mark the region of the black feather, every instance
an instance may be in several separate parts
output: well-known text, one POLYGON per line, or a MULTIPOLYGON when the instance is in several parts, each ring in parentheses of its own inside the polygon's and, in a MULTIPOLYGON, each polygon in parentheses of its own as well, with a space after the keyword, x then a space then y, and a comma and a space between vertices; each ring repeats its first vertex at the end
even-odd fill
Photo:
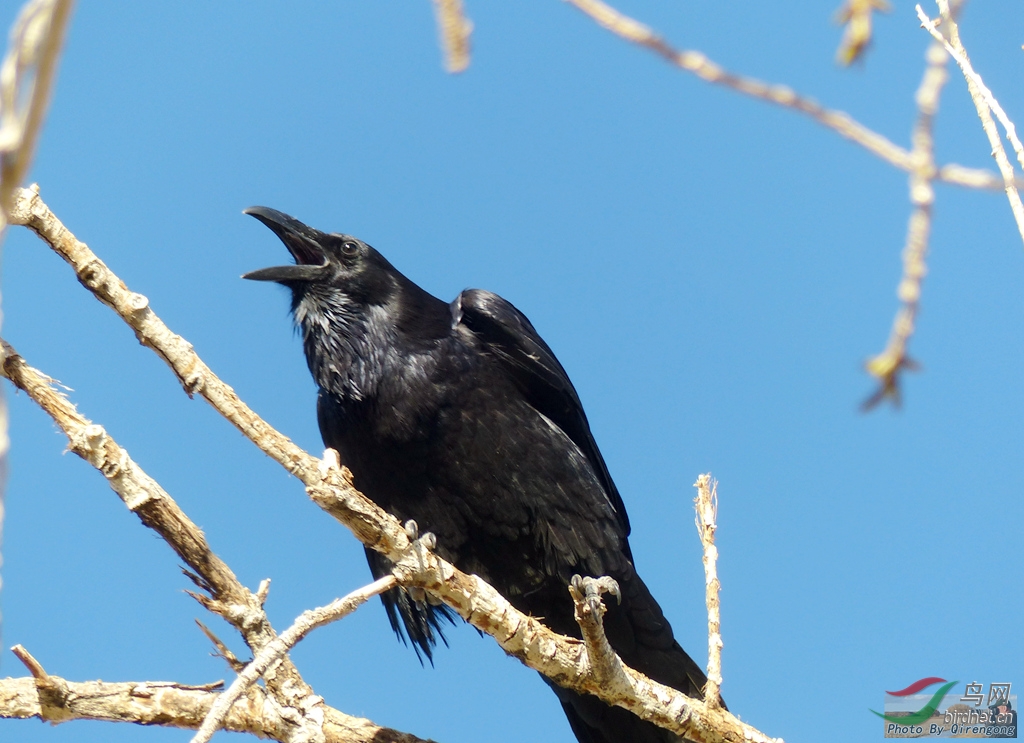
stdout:
MULTIPOLYGON (((693 697, 701 698, 705 675, 676 642, 661 609, 635 571, 628 541, 630 526, 623 502, 593 437, 580 400, 564 369, 526 317, 507 301, 485 290, 465 290, 450 304, 437 299, 403 276, 374 249, 351 236, 318 232, 274 210, 258 208, 251 212, 279 234, 300 266, 254 271, 253 278, 278 281, 292 288, 294 317, 301 329, 308 366, 319 388, 318 419, 325 445, 336 449, 360 490, 403 522, 414 518, 421 531, 435 533, 438 553, 466 572, 479 574, 520 610, 537 617, 558 633, 579 637, 567 586, 572 575, 611 576, 620 584, 621 602, 609 601, 604 623, 610 643, 628 665, 693 697)), ((596 699, 553 687, 579 740, 586 743, 653 743, 676 738, 620 708, 610 708, 596 699)), ((428 658, 452 614, 447 608, 413 600, 407 592, 393 591, 382 596, 392 628, 428 658)), ((371 572, 378 577, 389 572, 387 561, 367 550, 371 572)))

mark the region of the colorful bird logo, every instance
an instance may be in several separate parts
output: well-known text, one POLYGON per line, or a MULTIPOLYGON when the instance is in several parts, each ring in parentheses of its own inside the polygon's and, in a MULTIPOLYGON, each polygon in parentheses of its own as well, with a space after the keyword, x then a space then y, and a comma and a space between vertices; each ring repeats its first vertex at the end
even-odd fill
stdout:
POLYGON ((889 722, 905 725, 919 725, 929 719, 936 711, 943 698, 958 681, 947 682, 943 679, 938 677, 927 677, 914 682, 902 690, 896 691, 887 691, 886 694, 899 697, 909 696, 937 683, 945 684, 938 689, 928 702, 919 711, 909 714, 891 715, 883 714, 873 710, 869 710, 889 722))

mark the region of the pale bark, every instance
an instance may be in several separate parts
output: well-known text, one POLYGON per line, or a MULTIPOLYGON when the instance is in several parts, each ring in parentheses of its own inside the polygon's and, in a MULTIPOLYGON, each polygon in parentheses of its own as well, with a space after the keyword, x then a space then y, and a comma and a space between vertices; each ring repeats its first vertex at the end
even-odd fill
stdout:
MULTIPOLYGON (((83 719, 191 729, 197 729, 220 694, 215 690, 222 685, 193 686, 171 682, 125 682, 115 683, 99 681, 73 682, 49 675, 47 682, 30 677, 0 679, 0 718, 35 718, 54 723, 83 719)), ((260 686, 249 687, 242 698, 232 706, 223 724, 223 729, 281 741, 289 740, 294 728, 291 711, 283 708, 260 686)), ((322 705, 322 743, 426 743, 416 736, 376 725, 368 720, 347 715, 326 705, 322 705)))
POLYGON ((470 60, 470 38, 472 30, 472 24, 465 15, 462 0, 433 0, 442 47, 445 53, 445 64, 448 71, 454 73, 464 72, 468 67, 470 60))
POLYGON ((708 682, 705 688, 705 700, 709 706, 719 706, 721 702, 720 688, 723 681, 721 663, 721 654, 723 645, 720 622, 720 584, 717 573, 717 562, 718 552, 715 543, 715 533, 717 529, 717 481, 713 480, 709 474, 701 474, 694 485, 699 491, 695 501, 697 531, 703 548, 703 561, 706 583, 706 603, 708 615, 708 661, 707 674, 708 682))
POLYGON ((1020 235, 1024 241, 1024 207, 1015 181, 1016 177, 1013 166, 1008 157, 992 117, 993 112, 1001 123, 1021 166, 1024 167, 1024 147, 1017 135, 1015 126, 972 65, 966 50, 961 41, 957 22, 948 0, 937 0, 946 37, 938 30, 938 21, 934 21, 926 16, 920 5, 915 7, 924 28, 940 43, 959 65, 965 77, 969 92, 977 110, 985 134, 992 149, 992 154, 1005 181, 1005 189, 1020 235))
MULTIPOLYGON (((354 488, 350 471, 339 467, 333 451, 320 460, 310 456, 256 415, 201 361, 189 343, 175 334, 157 317, 146 298, 132 291, 58 220, 34 190, 22 190, 14 211, 14 217, 31 228, 75 269, 80 281, 133 328, 142 343, 157 352, 177 374, 186 390, 203 396, 262 450, 283 464, 304 483, 313 501, 350 529, 363 544, 384 554, 394 565, 394 574, 401 584, 423 588, 458 612, 469 623, 495 638, 505 651, 564 687, 596 695, 607 703, 621 706, 656 724, 695 741, 766 741, 770 738, 721 709, 709 709, 702 703, 623 666, 629 681, 625 689, 606 690, 594 674, 583 642, 557 635, 535 619, 522 614, 490 586, 475 576, 467 575, 410 540, 404 526, 354 488)), ((24 372, 28 365, 8 357, 3 368, 24 372)))

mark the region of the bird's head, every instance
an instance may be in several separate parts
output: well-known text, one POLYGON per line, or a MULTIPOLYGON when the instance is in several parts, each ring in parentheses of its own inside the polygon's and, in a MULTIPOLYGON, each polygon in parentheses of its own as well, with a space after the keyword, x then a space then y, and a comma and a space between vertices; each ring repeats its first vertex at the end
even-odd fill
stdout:
POLYGON ((289 287, 292 291, 295 309, 309 293, 325 300, 329 297, 340 303, 365 307, 386 302, 396 289, 395 270, 378 252, 361 240, 349 235, 337 233, 326 233, 311 227, 279 211, 266 207, 258 206, 245 209, 244 213, 254 217, 271 229, 280 239, 293 257, 295 264, 271 267, 248 272, 241 278, 259 281, 272 281, 289 287))
POLYGON ((453 321, 448 304, 436 299, 402 275, 376 250, 357 238, 344 234, 320 232, 279 211, 265 207, 250 207, 244 211, 270 228, 282 241, 293 257, 294 264, 261 269, 244 274, 242 278, 283 284, 292 291, 292 313, 301 331, 310 368, 319 386, 343 396, 361 398, 389 373, 381 364, 381 350, 391 347, 398 335, 406 338, 405 350, 416 350, 449 333, 453 321))

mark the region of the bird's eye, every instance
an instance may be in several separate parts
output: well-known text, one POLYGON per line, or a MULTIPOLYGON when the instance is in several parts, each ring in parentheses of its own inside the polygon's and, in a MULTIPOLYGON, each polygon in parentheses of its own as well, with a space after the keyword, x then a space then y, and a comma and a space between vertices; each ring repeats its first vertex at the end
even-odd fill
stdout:
POLYGON ((349 257, 353 257, 359 253, 359 247, 357 243, 350 241, 346 241, 342 243, 341 250, 344 256, 349 257))

